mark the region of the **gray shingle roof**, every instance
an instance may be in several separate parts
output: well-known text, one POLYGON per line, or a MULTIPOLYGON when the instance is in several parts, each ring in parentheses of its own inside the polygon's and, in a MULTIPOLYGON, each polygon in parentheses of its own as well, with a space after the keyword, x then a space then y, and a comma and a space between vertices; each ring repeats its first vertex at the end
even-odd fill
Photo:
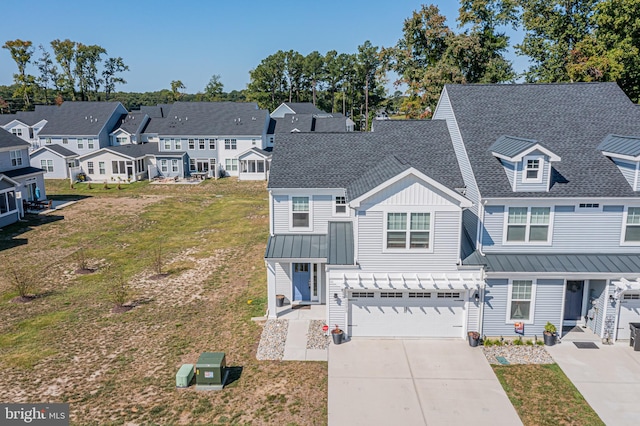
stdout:
POLYGON ((48 122, 39 133, 39 136, 64 136, 68 135, 89 136, 97 136, 106 123, 121 104, 118 102, 64 102, 47 118, 48 122))
POLYGON ((119 122, 113 130, 114 131, 121 129, 125 131, 131 135, 135 134, 140 128, 144 121, 146 114, 138 111, 134 111, 127 114, 123 114, 119 122))
MULTIPOLYGON (((269 183, 269 188, 344 188, 361 195, 410 165, 431 178, 452 189, 463 186, 463 180, 456 164, 455 155, 445 121, 440 120, 427 121, 397 121, 379 131, 368 133, 355 132, 341 133, 317 133, 283 134, 276 139, 272 160, 269 183), (407 166, 397 164, 405 161, 407 166)), ((347 193, 348 199, 353 199, 351 194, 347 193)))
POLYGON ((53 152, 58 154, 63 157, 74 157, 78 156, 78 154, 58 144, 52 144, 48 145, 45 145, 37 150, 35 151, 38 151, 42 149, 47 149, 53 152))
POLYGON ((21 148, 28 147, 31 145, 22 139, 3 129, 0 129, 0 148, 21 148))
POLYGON ((640 254, 507 254, 491 254, 487 253, 483 256, 476 251, 463 261, 463 265, 469 266, 474 265, 485 265, 487 272, 507 272, 564 273, 568 272, 583 273, 640 273, 640 254))
POLYGON ((128 156, 132 158, 138 158, 159 153, 158 143, 150 142, 152 143, 136 144, 127 144, 119 146, 112 146, 105 148, 111 151, 128 156))
POLYGON ((264 110, 257 109, 257 105, 253 103, 227 102, 175 102, 172 107, 169 117, 163 120, 162 125, 158 131, 159 135, 174 136, 202 136, 217 135, 221 136, 262 135, 264 130, 268 112, 264 110))
POLYGON ((346 117, 324 116, 317 116, 313 119, 315 124, 313 130, 316 132, 343 132, 347 131, 346 121, 346 117))
POLYGON ((321 110, 311 103, 303 103, 285 102, 284 104, 287 106, 297 114, 324 114, 325 112, 321 110))
POLYGON ((10 170, 8 171, 4 171, 1 173, 10 178, 13 178, 27 175, 37 173, 44 173, 44 169, 29 166, 23 168, 10 170))
POLYGON ((621 134, 640 137, 640 109, 635 106, 615 83, 573 83, 567 84, 446 85, 446 87, 482 197, 633 197, 640 196, 640 192, 634 192, 616 166, 596 148, 608 134, 621 134), (517 135, 522 138, 536 140, 543 146, 561 157, 562 161, 553 163, 555 182, 548 192, 513 192, 502 166, 490 152, 489 148, 501 135, 517 135))
POLYGON ((634 157, 640 156, 640 137, 633 137, 617 135, 607 135, 600 145, 598 147, 599 150, 612 153, 634 157))
POLYGON ((9 123, 15 119, 17 119, 17 115, 15 114, 0 114, 0 126, 3 126, 9 123))
POLYGON ((305 133, 313 131, 313 116, 310 114, 285 114, 284 118, 271 118, 276 122, 274 132, 275 134, 290 133, 295 130, 305 133))
POLYGON ((535 145, 538 141, 519 138, 505 135, 499 138, 489 147, 489 151, 511 158, 530 148, 535 145))

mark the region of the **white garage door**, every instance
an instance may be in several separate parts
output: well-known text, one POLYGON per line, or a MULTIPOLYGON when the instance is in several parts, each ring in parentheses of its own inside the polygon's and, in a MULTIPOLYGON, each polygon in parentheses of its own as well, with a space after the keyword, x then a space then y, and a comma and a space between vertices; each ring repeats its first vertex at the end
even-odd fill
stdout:
POLYGON ((618 333, 617 340, 629 340, 630 336, 629 322, 640 322, 640 294, 623 294, 620 307, 620 315, 618 323, 618 333))
POLYGON ((458 338, 463 337, 463 324, 465 316, 465 302, 463 298, 467 292, 452 292, 386 291, 355 291, 350 293, 349 304, 349 328, 351 336, 370 337, 415 337, 458 338))

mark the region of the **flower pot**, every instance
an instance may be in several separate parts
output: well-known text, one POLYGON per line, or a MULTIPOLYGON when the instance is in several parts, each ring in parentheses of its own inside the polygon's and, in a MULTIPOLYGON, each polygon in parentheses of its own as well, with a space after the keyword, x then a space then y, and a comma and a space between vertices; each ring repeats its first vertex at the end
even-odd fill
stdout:
POLYGON ((277 307, 281 307, 284 305, 284 301, 285 297, 284 295, 276 295, 276 305, 277 307))
POLYGON ((337 345, 341 344, 343 341, 344 334, 341 330, 340 332, 332 332, 333 343, 337 345))
POLYGON ((468 341, 470 346, 472 347, 476 347, 478 346, 480 337, 478 333, 473 332, 469 332, 468 335, 468 341))
POLYGON ((544 343, 544 344, 548 346, 552 346, 556 344, 556 336, 555 332, 554 334, 543 333, 544 343))

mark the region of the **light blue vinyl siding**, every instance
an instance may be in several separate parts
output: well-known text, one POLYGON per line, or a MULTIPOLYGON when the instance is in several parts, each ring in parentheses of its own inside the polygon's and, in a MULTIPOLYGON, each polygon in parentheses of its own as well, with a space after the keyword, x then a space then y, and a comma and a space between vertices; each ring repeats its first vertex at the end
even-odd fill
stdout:
POLYGON ((442 119, 446 120, 459 167, 466 187, 465 197, 472 201, 473 206, 466 210, 463 215, 463 224, 468 234, 476 245, 478 222, 478 206, 480 198, 479 190, 468 157, 464 143, 445 87, 444 88, 438 105, 433 117, 434 120, 438 119, 442 119))
POLYGON ((70 161, 63 158, 45 149, 43 149, 31 157, 30 162, 32 167, 42 168, 41 164, 41 160, 53 160, 53 172, 45 172, 44 177, 47 179, 63 179, 68 177, 68 169, 67 162, 70 161))
POLYGON ((514 176, 515 164, 511 162, 505 160, 501 160, 501 164, 502 164, 505 170, 505 173, 510 183, 512 190, 514 187, 514 176))
MULTIPOLYGON (((543 335, 544 327, 548 320, 559 328, 563 309, 562 305, 564 288, 564 280, 558 279, 537 279, 535 302, 534 308, 534 324, 525 324, 524 329, 526 339, 536 336, 541 339, 543 335)), ((486 281, 483 334, 487 336, 496 337, 502 336, 506 338, 517 337, 512 322, 507 323, 508 293, 508 279, 488 279, 486 281)))
POLYGON ((456 263, 459 259, 458 237, 460 230, 460 212, 448 211, 435 211, 431 231, 433 233, 433 253, 415 252, 408 250, 402 250, 397 253, 383 252, 383 245, 385 228, 384 213, 380 211, 367 211, 365 215, 359 214, 357 224, 358 228, 358 250, 357 257, 362 270, 369 271, 412 273, 435 271, 440 272, 457 270, 456 263))
POLYGON ((18 221, 19 219, 18 212, 16 211, 15 213, 9 214, 5 216, 0 217, 0 228, 9 225, 18 221))
MULTIPOLYGON (((593 321, 589 320, 588 323, 592 331, 599 336, 601 335, 602 325, 604 314, 605 299, 608 297, 606 289, 607 289, 606 280, 590 280, 589 285, 589 303, 594 297, 596 301, 595 308, 595 313, 593 321)), ((587 306, 587 311, 591 310, 591 306, 587 306)))
MULTIPOLYGON (((516 192, 544 192, 548 190, 549 175, 551 168, 548 155, 541 158, 540 166, 542 171, 542 182, 538 183, 527 183, 523 182, 523 178, 525 165, 524 160, 517 163, 516 188, 516 192)), ((535 151, 530 154, 533 155, 542 155, 539 151, 535 151)))
POLYGON ((0 172, 23 168, 30 166, 30 162, 29 153, 28 147, 24 147, 20 146, 9 150, 0 152, 0 172), (19 165, 13 166, 11 160, 11 151, 17 151, 18 149, 21 153, 22 163, 19 165))
POLYGON ((483 243, 483 250, 488 253, 508 251, 522 253, 544 252, 551 253, 591 253, 604 251, 618 253, 628 252, 628 248, 620 245, 622 226, 623 209, 618 206, 605 206, 601 209, 577 209, 572 206, 557 206, 549 205, 553 212, 552 230, 552 245, 528 244, 503 244, 503 236, 506 211, 504 206, 487 206, 485 210, 484 227, 482 235, 483 243))
POLYGON ((613 161, 618 167, 620 171, 627 181, 632 188, 634 187, 636 178, 636 164, 624 161, 617 159, 612 159, 613 161))

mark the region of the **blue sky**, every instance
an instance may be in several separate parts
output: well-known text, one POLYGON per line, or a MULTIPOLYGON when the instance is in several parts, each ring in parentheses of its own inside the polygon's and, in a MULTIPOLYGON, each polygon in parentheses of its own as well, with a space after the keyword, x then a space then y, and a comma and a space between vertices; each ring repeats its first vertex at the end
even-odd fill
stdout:
MULTIPOLYGON (((283 0, 270 2, 262 0, 241 0, 227 1, 215 0, 151 1, 135 0, 121 1, 22 0, 11 3, 11 15, 22 19, 4 19, 0 28, 0 43, 18 38, 49 47, 50 40, 67 38, 86 44, 97 44, 105 48, 110 56, 121 56, 131 69, 123 75, 129 84, 119 86, 117 90, 145 92, 169 88, 171 80, 182 80, 188 93, 202 91, 213 74, 220 75, 225 91, 244 89, 249 80, 249 71, 257 66, 262 59, 279 50, 295 50, 305 55, 315 50, 323 54, 332 49, 342 53, 355 53, 358 45, 369 39, 375 46, 391 46, 401 37, 403 21, 425 2, 405 0, 342 0, 307 1, 283 0)), ((0 48, 0 85, 10 84, 17 69, 7 50, 0 48)), ((449 20, 449 25, 454 28, 459 6, 457 1, 432 1, 449 20)), ((516 71, 524 71, 527 59, 510 54, 516 71)), ((511 31, 513 44, 521 40, 521 35, 511 31)), ((41 55, 37 50, 34 59, 41 55)))

